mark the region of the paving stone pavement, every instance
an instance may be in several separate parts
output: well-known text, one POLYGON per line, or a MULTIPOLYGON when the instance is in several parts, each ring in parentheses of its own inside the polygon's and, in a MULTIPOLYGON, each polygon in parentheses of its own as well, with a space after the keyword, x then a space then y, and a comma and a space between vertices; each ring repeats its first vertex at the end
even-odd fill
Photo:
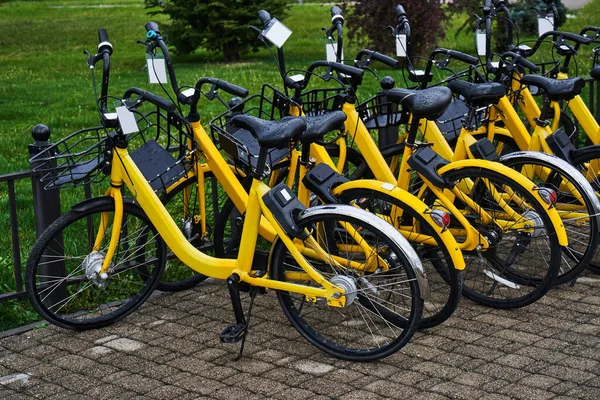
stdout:
POLYGON ((0 339, 0 399, 218 399, 243 398, 247 400, 267 398, 280 399, 477 399, 481 400, 520 399, 600 399, 600 276, 588 275, 572 287, 557 288, 537 303, 524 309, 508 311, 486 309, 464 299, 455 315, 441 326, 416 334, 411 343, 391 357, 373 363, 355 363, 334 359, 319 351, 298 335, 280 310, 274 293, 259 297, 255 304, 251 327, 243 359, 234 362, 239 346, 219 343, 218 332, 234 320, 224 283, 209 280, 193 290, 173 294, 157 293, 139 310, 124 320, 104 329, 76 332, 53 327, 42 328, 0 339))

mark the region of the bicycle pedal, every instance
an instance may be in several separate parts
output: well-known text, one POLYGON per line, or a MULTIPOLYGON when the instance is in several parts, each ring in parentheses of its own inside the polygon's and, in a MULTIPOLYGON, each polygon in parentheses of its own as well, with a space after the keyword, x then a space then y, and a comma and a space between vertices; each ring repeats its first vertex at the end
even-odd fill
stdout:
POLYGON ((246 325, 239 324, 235 324, 227 327, 219 334, 221 343, 231 343, 229 344, 237 343, 243 339, 246 334, 247 330, 246 325))

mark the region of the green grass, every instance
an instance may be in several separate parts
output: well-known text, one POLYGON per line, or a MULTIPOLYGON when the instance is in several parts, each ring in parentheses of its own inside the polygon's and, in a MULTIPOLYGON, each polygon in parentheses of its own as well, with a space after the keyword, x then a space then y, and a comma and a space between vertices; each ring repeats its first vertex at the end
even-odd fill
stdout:
MULTIPOLYGON (((145 37, 144 23, 151 19, 161 23, 167 22, 163 16, 148 17, 142 0, 92 1, 77 0, 51 1, 11 1, 0 4, 0 121, 0 174, 28 169, 28 144, 32 143, 31 128, 38 123, 48 124, 52 131, 51 141, 57 141, 74 131, 99 124, 91 78, 82 50, 96 51, 98 28, 106 28, 115 50, 111 60, 110 94, 118 95, 131 85, 161 93, 160 88, 147 84, 146 71, 141 69, 145 64, 145 48, 135 42, 145 37), (107 3, 117 4, 119 7, 95 7, 107 3)), ((220 56, 203 51, 188 56, 174 56, 175 67, 180 85, 193 85, 198 78, 206 76, 218 77, 248 88, 251 93, 257 93, 265 81, 281 87, 278 71, 268 51, 263 49, 244 57, 240 64, 224 64, 220 56)), ((330 25, 329 7, 318 4, 308 4, 301 7, 294 5, 284 22, 295 32, 285 45, 288 68, 306 68, 313 60, 325 58, 325 40, 321 28, 330 25)), ((0 189, 0 230, 6 233, 0 237, 0 293, 14 290, 7 193, 5 189, 0 189)), ((30 182, 22 181, 17 184, 21 256, 24 263, 35 238, 30 182)), ((25 302, 0 302, 0 330, 8 329, 36 318, 25 302)), ((473 53, 473 38, 469 31, 456 38, 453 32, 467 16, 459 16, 454 21, 442 46, 473 53)), ((593 15, 599 15, 600 0, 593 0, 576 19, 569 20, 567 26, 576 31, 580 25, 597 23, 593 15)), ((375 93, 379 86, 376 79, 367 73, 361 92, 362 100, 375 93)), ((62 194, 63 210, 82 197, 80 190, 71 190, 62 194)), ((201 109, 204 122, 223 109, 214 104, 208 104, 205 100, 201 109)), ((392 74, 400 87, 403 82, 401 73, 378 68, 378 75, 392 74)), ((345 43, 345 57, 351 59, 358 49, 350 42, 345 43)), ((107 186, 100 184, 98 192, 107 186)))

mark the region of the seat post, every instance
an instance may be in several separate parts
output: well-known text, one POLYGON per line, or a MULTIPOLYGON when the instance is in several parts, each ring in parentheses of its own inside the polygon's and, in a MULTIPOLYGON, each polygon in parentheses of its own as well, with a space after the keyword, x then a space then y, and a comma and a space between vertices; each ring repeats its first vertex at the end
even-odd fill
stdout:
POLYGON ((256 167, 253 174, 255 179, 259 179, 260 180, 264 179, 265 166, 266 162, 267 155, 268 149, 263 147, 260 147, 260 149, 257 162, 256 167))

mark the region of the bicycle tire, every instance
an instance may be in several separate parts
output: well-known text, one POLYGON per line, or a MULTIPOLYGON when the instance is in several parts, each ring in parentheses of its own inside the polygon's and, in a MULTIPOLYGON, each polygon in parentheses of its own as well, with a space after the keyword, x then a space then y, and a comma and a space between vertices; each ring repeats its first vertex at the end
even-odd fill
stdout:
POLYGON ((428 278, 430 293, 430 298, 425 300, 423 308, 423 315, 419 324, 420 329, 430 328, 438 325, 447 320, 457 308, 461 297, 462 281, 460 271, 455 268, 454 263, 443 243, 442 239, 434 226, 419 212, 409 207, 399 198, 376 191, 365 189, 350 189, 340 193, 339 198, 342 203, 357 206, 378 216, 382 217, 396 227, 400 224, 404 230, 411 226, 410 233, 426 235, 430 237, 435 241, 436 245, 429 245, 422 243, 410 243, 418 254, 428 278), (396 212, 398 207, 403 211, 401 220, 396 219, 392 214, 396 212))
MULTIPOLYGON (((478 231, 493 242, 487 251, 463 251, 467 267, 462 271, 463 283, 463 294, 471 300, 483 305, 495 308, 506 309, 520 308, 533 303, 545 295, 554 283, 561 260, 561 251, 556 231, 546 211, 547 206, 538 202, 530 191, 509 177, 494 170, 481 167, 466 167, 446 171, 443 175, 448 181, 455 182, 455 187, 462 187, 463 182, 474 185, 469 193, 459 191, 454 204, 478 231), (508 222, 505 229, 501 229, 501 208, 496 201, 497 195, 491 195, 488 187, 496 190, 515 212, 504 219, 508 222), (517 222, 525 220, 524 216, 536 224, 532 227, 517 230, 511 220, 517 222), (481 210, 485 210, 490 216, 497 216, 491 224, 485 224, 480 221, 481 210), (467 204, 468 199, 475 203, 473 209, 467 204)), ((433 205, 436 201, 435 195, 425 189, 423 199, 426 204, 433 205)), ((451 225, 450 229, 462 230, 462 227, 451 225)), ((459 235, 457 242, 462 242, 459 235)))
POLYGON ((128 201, 124 201, 120 240, 108 272, 108 279, 102 280, 93 274, 94 269, 100 266, 109 243, 113 216, 109 215, 108 224, 99 251, 92 251, 96 232, 100 224, 102 213, 114 213, 114 200, 108 196, 81 203, 52 223, 42 234, 33 247, 27 263, 25 277, 26 290, 31 303, 38 313, 46 320, 60 327, 78 330, 94 329, 109 325, 133 312, 147 299, 158 283, 166 258, 166 247, 161 237, 140 208, 128 201))
MULTIPOLYGON (((591 145, 583 148, 574 153, 573 157, 571 160, 572 164, 583 174, 586 179, 592 186, 596 193, 600 196, 600 171, 596 168, 597 163, 600 163, 600 145, 591 145)), ((600 251, 596 251, 595 255, 588 265, 589 270, 600 275, 600 251)))
POLYGON ((555 164, 547 161, 538 159, 534 160, 528 157, 521 157, 517 155, 501 162, 518 172, 527 171, 526 176, 538 186, 553 189, 558 195, 554 207, 558 210, 565 228, 569 242, 568 246, 562 248, 563 254, 559 272, 555 284, 562 284, 571 282, 576 279, 593 259, 597 251, 600 235, 597 218, 595 216, 599 211, 596 206, 597 199, 590 198, 585 190, 576 179, 556 165, 561 160, 554 160, 555 164), (567 191, 567 184, 574 189, 567 191), (570 212, 577 214, 571 217, 570 212))
MULTIPOLYGON (((299 227, 309 229, 328 252, 358 262, 365 261, 355 245, 367 240, 372 249, 383 250, 376 255, 387 262, 385 266, 378 264, 378 270, 367 272, 348 268, 338 269, 326 260, 309 259, 313 267, 337 285, 347 285, 346 306, 342 309, 331 307, 322 301, 310 302, 305 296, 277 290, 278 298, 284 313, 297 331, 313 345, 329 354, 342 359, 356 361, 370 361, 389 356, 408 343, 418 324, 423 305, 412 261, 404 251, 409 250, 416 256, 408 244, 401 245, 403 237, 390 226, 372 214, 351 206, 313 206, 323 212, 317 214, 306 212, 296 221, 299 227), (361 241, 347 231, 349 226, 360 231, 361 241), (355 301, 351 301, 349 293, 356 293, 355 301)), ((299 271, 281 240, 276 240, 271 251, 270 278, 282 281, 290 281, 294 278, 285 272, 299 271)), ((308 283, 303 277, 299 277, 304 285, 308 283)))

